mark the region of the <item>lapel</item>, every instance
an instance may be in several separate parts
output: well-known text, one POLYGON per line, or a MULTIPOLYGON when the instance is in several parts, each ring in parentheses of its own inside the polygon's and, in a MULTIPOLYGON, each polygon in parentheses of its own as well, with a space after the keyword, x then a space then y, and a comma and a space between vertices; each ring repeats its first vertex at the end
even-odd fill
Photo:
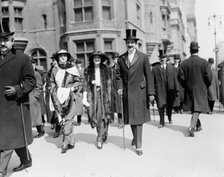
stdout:
POLYGON ((134 57, 131 63, 129 61, 128 57, 128 53, 127 51, 124 55, 124 61, 128 69, 132 67, 136 62, 138 59, 138 51, 136 50, 134 57))
POLYGON ((130 65, 131 68, 138 59, 138 55, 137 52, 138 54, 137 49, 134 56, 134 57, 130 65))
POLYGON ((16 56, 14 55, 16 54, 12 53, 12 51, 9 51, 4 58, 5 59, 1 59, 0 62, 0 66, 4 65, 6 63, 11 60, 16 56))

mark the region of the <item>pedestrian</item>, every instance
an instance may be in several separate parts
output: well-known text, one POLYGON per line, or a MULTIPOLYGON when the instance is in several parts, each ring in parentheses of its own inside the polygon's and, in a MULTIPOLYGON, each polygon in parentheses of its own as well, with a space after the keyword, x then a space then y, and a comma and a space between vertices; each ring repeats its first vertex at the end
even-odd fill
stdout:
POLYGON ((149 102, 153 102, 155 93, 154 88, 154 83, 152 74, 149 62, 149 59, 147 55, 141 52, 136 49, 138 39, 135 34, 137 33, 136 29, 126 29, 126 36, 125 40, 127 48, 127 51, 118 58, 116 76, 116 81, 119 95, 122 95, 123 98, 124 124, 130 124, 133 136, 132 145, 135 146, 137 155, 143 155, 142 146, 142 128, 144 123, 150 121, 149 102))
POLYGON ((155 99, 157 104, 160 120, 160 124, 157 128, 161 128, 165 126, 165 111, 166 111, 168 118, 169 124, 172 124, 172 110, 174 106, 175 108, 174 102, 179 93, 179 87, 176 73, 174 65, 167 63, 168 59, 166 53, 165 55, 165 50, 159 50, 159 57, 160 63, 153 67, 152 71, 154 80, 155 92, 155 99))
POLYGON ((31 58, 31 62, 33 67, 36 80, 36 85, 32 91, 32 92, 29 93, 30 105, 30 110, 32 122, 32 126, 37 128, 38 135, 34 137, 38 138, 42 137, 45 133, 44 128, 43 130, 41 108, 40 97, 43 91, 43 84, 41 76, 37 70, 36 69, 36 60, 31 58))
POLYGON ((97 133, 97 137, 96 139, 97 145, 96 145, 98 149, 102 149, 103 147, 103 143, 106 142, 108 134, 109 122, 110 124, 113 114, 112 109, 111 98, 112 80, 111 75, 111 71, 104 63, 108 58, 107 56, 100 51, 95 51, 89 58, 89 64, 87 68, 85 68, 84 73, 84 78, 85 83, 84 85, 83 104, 89 107, 89 111, 90 121, 91 127, 94 128, 96 127, 97 133))
MULTIPOLYGON (((178 80, 179 92, 178 96, 175 97, 174 105, 173 108, 174 106, 174 111, 177 113, 181 113, 182 115, 183 111, 184 97, 184 89, 181 85, 179 81, 178 80)), ((181 60, 180 56, 177 54, 175 54, 174 57, 174 64, 173 64, 175 68, 176 76, 177 77, 179 72, 181 60)))
POLYGON ((208 62, 211 68, 213 78, 212 76, 212 82, 208 89, 208 102, 210 110, 208 113, 208 114, 212 114, 213 112, 213 110, 215 102, 216 101, 219 99, 219 87, 218 83, 217 72, 215 71, 214 64, 214 59, 209 57, 208 62))
POLYGON ((14 32, 10 32, 9 28, 8 23, 1 22, 0 25, 0 106, 0 150, 0 177, 6 176, 7 170, 8 165, 12 154, 14 149, 20 160, 20 165, 12 170, 15 172, 20 171, 24 169, 32 166, 32 161, 27 145, 31 144, 33 140, 32 135, 32 128, 29 107, 29 92, 31 92, 35 86, 36 83, 34 73, 29 57, 25 54, 21 52, 16 50, 13 46, 14 42, 14 38, 13 36, 14 32))
POLYGON ((119 57, 119 53, 118 52, 114 52, 111 57, 113 60, 113 66, 111 67, 112 73, 112 82, 113 80, 112 88, 113 92, 112 90, 112 107, 114 111, 117 115, 118 123, 118 128, 123 128, 124 124, 123 126, 122 114, 121 105, 122 107, 121 102, 122 102, 121 97, 118 93, 118 89, 116 83, 116 75, 117 65, 117 61, 119 57))
POLYGON ((219 71, 218 69, 218 74, 219 88, 219 101, 222 105, 223 107, 224 105, 224 61, 223 61, 218 65, 219 71))
POLYGON ((84 68, 82 68, 82 61, 80 59, 76 59, 75 63, 80 75, 80 87, 83 87, 79 89, 81 90, 80 91, 78 95, 77 93, 77 123, 76 125, 80 126, 81 124, 82 117, 83 111, 83 105, 82 101, 83 97, 83 92, 84 76, 84 68))
POLYGON ((73 133, 73 129, 74 117, 77 114, 76 109, 77 104, 76 101, 77 97, 76 95, 79 91, 79 86, 80 78, 79 73, 77 68, 73 63, 73 59, 70 53, 63 49, 61 49, 55 53, 55 59, 57 62, 58 67, 54 67, 51 74, 50 82, 51 94, 52 102, 60 122, 62 126, 63 138, 62 146, 61 149, 61 153, 66 153, 68 149, 73 149, 75 145, 75 138, 73 133))
POLYGON ((188 128, 189 136, 193 137, 195 131, 199 131, 202 130, 201 123, 199 117, 201 113, 206 113, 210 111, 208 103, 208 88, 211 84, 212 80, 212 72, 208 63, 206 60, 198 56, 199 48, 198 42, 191 42, 190 45, 190 52, 191 56, 187 59, 182 62, 180 67, 180 71, 178 75, 178 78, 182 85, 185 89, 188 95, 190 107, 192 113, 191 124, 190 122, 190 127, 188 128))

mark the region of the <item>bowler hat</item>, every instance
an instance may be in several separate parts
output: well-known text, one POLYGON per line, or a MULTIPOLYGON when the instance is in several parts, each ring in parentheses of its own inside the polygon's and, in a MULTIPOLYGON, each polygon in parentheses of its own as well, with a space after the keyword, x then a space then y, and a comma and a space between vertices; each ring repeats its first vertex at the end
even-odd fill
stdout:
POLYGON ((190 49, 196 49, 200 48, 198 44, 199 43, 194 41, 190 43, 190 49))
POLYGON ((208 60, 208 64, 209 63, 213 64, 214 63, 214 59, 213 58, 209 58, 208 60))
POLYGON ((164 50, 160 49, 159 52, 159 56, 157 57, 162 58, 163 58, 167 57, 166 52, 166 50, 164 50))
POLYGON ((135 40, 136 41, 140 39, 136 37, 137 31, 136 29, 126 29, 126 38, 124 39, 125 41, 128 40, 135 40))
POLYGON ((14 32, 11 32, 9 28, 9 23, 3 20, 0 24, 0 38, 8 37, 9 36, 14 34, 14 32))
POLYGON ((93 62, 94 55, 95 56, 100 56, 101 58, 101 63, 106 62, 104 61, 109 60, 108 56, 100 51, 96 51, 92 53, 89 57, 89 62, 93 62))
POLYGON ((70 53, 67 53, 69 52, 64 49, 61 49, 57 51, 54 57, 56 61, 57 60, 58 62, 59 58, 59 55, 62 54, 66 54, 68 58, 69 61, 71 58, 72 58, 70 53))

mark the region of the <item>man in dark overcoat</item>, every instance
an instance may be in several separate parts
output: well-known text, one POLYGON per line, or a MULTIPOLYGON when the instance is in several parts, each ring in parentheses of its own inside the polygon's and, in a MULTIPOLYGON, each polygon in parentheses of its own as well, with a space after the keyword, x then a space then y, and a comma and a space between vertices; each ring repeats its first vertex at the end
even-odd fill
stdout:
POLYGON ((125 40, 127 48, 127 52, 126 52, 120 56, 117 63, 116 80, 118 91, 118 93, 123 95, 124 124, 130 124, 133 135, 132 145, 135 145, 137 154, 140 155, 143 153, 141 148, 142 144, 142 129, 143 123, 150 121, 149 106, 149 101, 153 101, 155 92, 154 89, 154 83, 150 67, 149 60, 147 55, 141 52, 136 49, 136 45, 138 40, 136 37, 136 29, 126 29, 126 36, 125 40))
POLYGON ((32 143, 32 130, 30 114, 29 107, 29 93, 35 86, 36 82, 33 69, 30 60, 28 56, 18 51, 17 52, 13 46, 14 39, 13 36, 14 33, 9 30, 8 24, 0 24, 0 106, 0 163, 0 175, 1 177, 6 175, 8 166, 13 150, 15 150, 20 159, 21 163, 18 167, 14 168, 13 171, 20 171, 32 165, 32 161, 28 150, 26 146, 32 143), (24 117, 22 117, 21 110, 23 110, 24 117), (22 119, 24 120, 24 125, 22 120, 22 119), (26 137, 26 143, 25 140, 25 135, 26 137), (21 103, 23 105, 20 107, 21 103))
POLYGON ((176 75, 175 68, 172 64, 168 63, 167 62, 168 59, 166 53, 165 55, 165 50, 159 50, 159 54, 160 63, 153 67, 152 71, 154 80, 155 92, 155 97, 157 105, 160 118, 160 124, 158 128, 161 128, 165 126, 165 110, 166 110, 168 118, 170 124, 172 124, 172 109, 174 106, 174 102, 179 93, 179 88, 178 81, 176 75))
POLYGON ((205 59, 199 57, 198 55, 199 47, 197 42, 191 42, 190 46, 190 50, 191 56, 187 59, 182 62, 180 67, 180 71, 178 75, 178 78, 184 88, 185 88, 189 98, 190 106, 192 114, 193 114, 191 120, 190 126, 188 130, 189 132, 189 136, 194 136, 194 131, 199 130, 201 130, 201 124, 199 118, 200 113, 206 113, 210 111, 208 103, 208 88, 211 84, 212 80, 212 73, 210 67, 208 63, 205 59))

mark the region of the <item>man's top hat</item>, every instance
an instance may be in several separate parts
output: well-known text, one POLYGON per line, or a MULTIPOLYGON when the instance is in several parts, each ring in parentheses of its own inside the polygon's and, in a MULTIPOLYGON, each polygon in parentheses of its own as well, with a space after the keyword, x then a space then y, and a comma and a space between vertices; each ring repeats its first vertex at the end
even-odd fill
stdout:
POLYGON ((208 61, 208 63, 214 64, 214 59, 213 58, 209 58, 208 61))
POLYGON ((190 49, 194 49, 193 50, 200 48, 198 44, 199 43, 194 41, 190 43, 190 49))
POLYGON ((126 29, 126 38, 124 39, 125 41, 128 40, 135 40, 136 41, 140 39, 136 37, 136 33, 137 33, 136 29, 126 29))
POLYGON ((159 56, 157 57, 162 58, 163 58, 167 57, 166 52, 166 50, 164 50, 160 49, 159 52, 159 56))
POLYGON ((14 32, 11 32, 9 28, 9 23, 8 22, 3 20, 0 24, 0 38, 3 38, 14 34, 14 32))

